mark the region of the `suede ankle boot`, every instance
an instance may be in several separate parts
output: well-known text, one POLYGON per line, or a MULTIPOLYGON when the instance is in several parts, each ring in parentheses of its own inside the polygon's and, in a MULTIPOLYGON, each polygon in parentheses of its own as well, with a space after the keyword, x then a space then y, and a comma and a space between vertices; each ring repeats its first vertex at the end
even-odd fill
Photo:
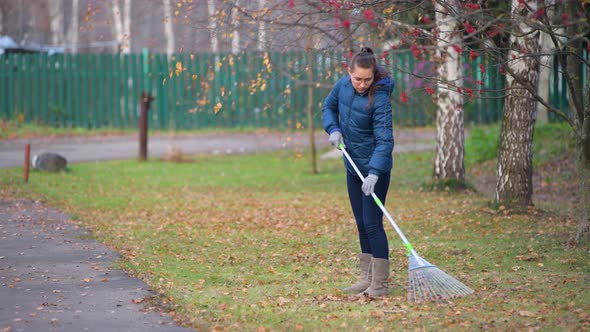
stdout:
POLYGON ((370 287, 361 293, 373 297, 378 297, 385 296, 389 295, 389 289, 387 285, 389 274, 389 260, 385 259, 376 258, 372 258, 371 263, 372 277, 370 287))
POLYGON ((343 289, 343 292, 348 293, 359 294, 357 293, 364 292, 370 286, 371 282, 372 275, 371 270, 371 264, 372 254, 366 254, 362 253, 358 255, 359 260, 360 276, 359 281, 347 288, 343 289))

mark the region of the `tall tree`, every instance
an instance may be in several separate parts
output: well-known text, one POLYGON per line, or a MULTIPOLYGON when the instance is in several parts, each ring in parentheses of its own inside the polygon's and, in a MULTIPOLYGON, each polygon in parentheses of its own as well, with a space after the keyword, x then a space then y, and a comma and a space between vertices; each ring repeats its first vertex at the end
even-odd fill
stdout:
POLYGON ((115 37, 118 43, 119 52, 126 54, 130 53, 131 47, 130 48, 131 38, 130 34, 131 6, 131 0, 124 0, 124 5, 122 11, 120 5, 119 0, 112 0, 112 14, 114 23, 113 27, 115 37))
POLYGON ((240 7, 240 0, 234 1, 235 6, 231 8, 231 24, 232 28, 231 43, 231 53, 235 54, 239 53, 240 49, 240 25, 239 12, 238 8, 240 7))
POLYGON ((526 20, 527 16, 537 11, 539 7, 539 0, 528 1, 512 0, 511 16, 513 23, 510 39, 510 49, 508 53, 508 69, 511 73, 507 78, 508 88, 506 98, 500 138, 500 145, 498 157, 496 200, 501 203, 510 206, 523 206, 532 205, 532 195, 533 185, 532 181, 533 167, 532 159, 533 153, 532 149, 534 128, 537 111, 537 104, 533 92, 537 88, 539 68, 540 32, 526 20))
POLYGON ((131 10, 132 0, 124 0, 123 33, 123 35, 125 39, 125 41, 122 52, 123 53, 125 54, 130 53, 131 49, 131 10))
MULTIPOLYGON (((267 36, 266 21, 265 19, 260 19, 259 21, 258 36, 258 50, 265 51, 267 50, 267 36)), ((266 1, 264 0, 258 0, 258 11, 259 11, 258 15, 262 18, 265 16, 265 5, 266 1)))
POLYGON ((436 40, 435 59, 437 66, 439 84, 436 96, 437 103, 436 114, 436 152, 434 164, 434 179, 439 180, 456 179, 461 181, 465 180, 464 155, 464 118, 462 89, 463 85, 463 70, 461 57, 463 46, 463 32, 459 23, 461 3, 457 0, 434 1, 435 16, 437 36, 436 40))
POLYGON ((209 27, 208 25, 210 36, 210 45, 211 52, 215 53, 219 52, 219 42, 217 34, 217 20, 216 11, 215 0, 207 0, 207 6, 209 17, 209 27))
POLYGON ((63 4, 63 0, 49 0, 50 27, 51 40, 51 44, 55 46, 61 46, 64 42, 64 23, 63 4))
POLYGON ((68 43, 70 47, 71 52, 76 53, 78 52, 79 34, 79 0, 72 0, 72 10, 71 8, 72 13, 70 16, 70 23, 68 31, 68 43))
POLYGON ((171 4, 170 0, 163 0, 164 14, 164 33, 166 41, 166 52, 169 56, 173 54, 175 46, 175 39, 173 30, 172 19, 172 13, 171 4))
MULTIPOLYGON (((590 245, 590 74, 590 63, 583 55, 585 51, 587 56, 590 51, 590 6, 580 1, 566 1, 565 5, 564 22, 567 39, 558 57, 561 67, 566 69, 563 73, 567 83, 571 122, 578 149, 578 168, 580 175, 580 201, 577 208, 579 217, 578 229, 575 238, 575 242, 590 245), (586 73, 585 82, 583 75, 584 71, 586 73)), ((554 34, 553 39, 558 39, 554 34)))

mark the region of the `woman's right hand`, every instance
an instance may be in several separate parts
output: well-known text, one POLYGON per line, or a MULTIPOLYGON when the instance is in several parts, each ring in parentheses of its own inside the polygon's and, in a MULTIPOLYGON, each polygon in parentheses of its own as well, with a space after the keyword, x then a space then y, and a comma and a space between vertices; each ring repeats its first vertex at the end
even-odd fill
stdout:
POLYGON ((329 135, 329 140, 330 144, 334 146, 339 149, 340 144, 342 144, 342 145, 345 149, 346 147, 344 144, 343 138, 341 132, 338 131, 334 131, 333 133, 329 135))

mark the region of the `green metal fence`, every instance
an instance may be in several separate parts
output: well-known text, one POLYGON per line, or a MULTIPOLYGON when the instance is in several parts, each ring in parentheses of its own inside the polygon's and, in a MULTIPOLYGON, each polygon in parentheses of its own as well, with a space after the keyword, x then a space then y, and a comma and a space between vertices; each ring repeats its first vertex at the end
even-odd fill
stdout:
MULTIPOLYGON (((0 118, 60 127, 97 128, 101 127, 130 128, 136 127, 139 114, 139 99, 143 91, 149 91, 154 98, 149 115, 149 128, 164 129, 188 129, 245 127, 298 128, 306 124, 308 70, 312 70, 314 81, 314 123, 319 126, 321 122, 321 103, 329 91, 330 86, 346 73, 347 54, 315 52, 311 65, 305 53, 300 52, 239 53, 235 54, 178 54, 171 56, 160 54, 75 54, 8 54, 0 55, 0 118)), ((433 124, 435 104, 425 88, 431 84, 418 78, 432 76, 432 64, 428 61, 418 61, 409 53, 399 53, 383 59, 386 67, 391 69, 396 86, 392 99, 394 108, 395 125, 410 126, 433 124)), ((465 121, 469 123, 489 123, 500 120, 503 104, 502 91, 505 79, 496 66, 483 57, 465 60, 465 121)), ((553 92, 552 98, 561 98, 553 92)))

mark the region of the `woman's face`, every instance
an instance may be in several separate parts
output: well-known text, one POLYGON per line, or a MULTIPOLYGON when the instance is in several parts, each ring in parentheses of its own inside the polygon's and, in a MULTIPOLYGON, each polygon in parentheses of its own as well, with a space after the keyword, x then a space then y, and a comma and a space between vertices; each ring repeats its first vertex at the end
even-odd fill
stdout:
POLYGON ((373 69, 369 68, 362 68, 357 66, 353 71, 349 70, 349 72, 353 86, 356 92, 361 94, 367 91, 373 82, 374 78, 374 74, 373 69))

